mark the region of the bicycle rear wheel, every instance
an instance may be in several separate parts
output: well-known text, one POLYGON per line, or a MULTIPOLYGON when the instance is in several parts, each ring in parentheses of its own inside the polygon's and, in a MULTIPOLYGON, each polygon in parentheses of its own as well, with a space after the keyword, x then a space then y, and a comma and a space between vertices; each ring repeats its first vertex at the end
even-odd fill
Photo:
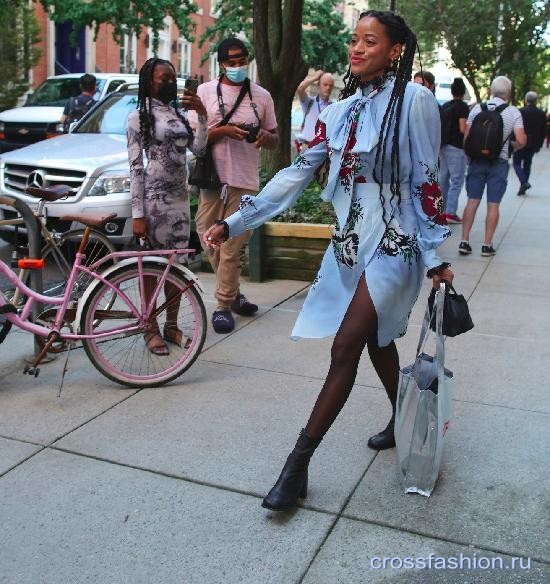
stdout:
MULTIPOLYGON (((100 283, 87 299, 83 309, 80 324, 80 332, 87 335, 113 332, 110 336, 94 339, 83 339, 83 346, 91 362, 104 375, 115 382, 132 387, 153 387, 162 385, 178 377, 192 365, 202 350, 206 335, 207 324, 205 307, 194 283, 186 278, 177 268, 171 268, 166 279, 167 285, 162 286, 156 304, 156 317, 161 335, 170 310, 170 320, 183 334, 181 346, 168 342, 169 355, 157 355, 150 352, 144 339, 148 324, 143 316, 137 318, 133 316, 125 299, 106 284, 100 283)), ((137 265, 133 264, 115 270, 106 279, 126 296, 141 314, 142 298, 137 265)), ((143 275, 157 282, 164 272, 166 266, 152 262, 143 262, 143 275)))
MULTIPOLYGON (((42 251, 42 257, 48 264, 48 277, 44 283, 44 294, 48 296, 63 296, 66 284, 84 233, 83 228, 64 233, 55 245, 47 244, 42 251)), ((88 243, 84 251, 86 257, 82 265, 89 266, 110 253, 116 251, 115 246, 106 235, 96 230, 92 230, 89 237, 88 243)), ((81 272, 78 276, 73 289, 73 298, 79 298, 93 280, 93 277, 81 272)), ((106 264, 102 266, 103 270, 111 264, 106 264)))

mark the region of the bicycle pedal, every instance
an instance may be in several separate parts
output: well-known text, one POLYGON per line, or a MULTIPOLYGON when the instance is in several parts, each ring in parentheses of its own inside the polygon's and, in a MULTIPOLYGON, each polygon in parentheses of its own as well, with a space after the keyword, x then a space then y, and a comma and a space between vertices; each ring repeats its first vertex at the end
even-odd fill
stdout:
POLYGON ((32 366, 26 365, 23 370, 23 374, 27 374, 36 377, 34 378, 38 377, 41 368, 37 368, 32 366))

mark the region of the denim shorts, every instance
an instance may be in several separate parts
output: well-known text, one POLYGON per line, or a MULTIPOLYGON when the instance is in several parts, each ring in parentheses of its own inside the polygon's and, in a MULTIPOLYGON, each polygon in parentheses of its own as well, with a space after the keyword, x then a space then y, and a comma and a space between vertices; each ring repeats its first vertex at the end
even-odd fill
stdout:
POLYGON ((508 161, 500 157, 496 161, 472 160, 469 165, 466 180, 466 189, 468 198, 480 200, 487 185, 487 202, 492 203, 500 203, 507 188, 507 177, 509 169, 508 161))

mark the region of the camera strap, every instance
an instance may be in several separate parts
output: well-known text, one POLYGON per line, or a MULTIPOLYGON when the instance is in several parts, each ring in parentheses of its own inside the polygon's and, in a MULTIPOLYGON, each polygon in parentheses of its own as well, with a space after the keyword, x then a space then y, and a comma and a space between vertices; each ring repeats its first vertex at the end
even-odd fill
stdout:
POLYGON ((249 79, 246 79, 241 88, 240 92, 234 105, 228 114, 225 113, 225 107, 221 90, 221 83, 219 80, 217 87, 217 95, 220 113, 223 119, 219 122, 218 127, 226 125, 242 102, 246 94, 248 93, 250 99, 250 103, 259 124, 261 127, 261 122, 257 110, 257 105, 253 102, 249 79))

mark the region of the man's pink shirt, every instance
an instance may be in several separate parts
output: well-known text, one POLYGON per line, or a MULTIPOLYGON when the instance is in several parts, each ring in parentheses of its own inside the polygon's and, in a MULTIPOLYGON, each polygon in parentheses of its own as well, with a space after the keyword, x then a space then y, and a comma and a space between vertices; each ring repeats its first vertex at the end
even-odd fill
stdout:
MULTIPOLYGON (((255 191, 259 190, 259 151, 254 144, 224 137, 212 144, 212 152, 218 175, 222 183, 245 190, 255 191)), ((252 100, 256 105, 261 124, 261 128, 269 131, 277 128, 273 101, 269 93, 263 88, 255 83, 251 83, 252 100)), ((216 89, 219 81, 216 79, 200 85, 197 92, 207 111, 209 129, 215 126, 223 119, 219 109, 218 98, 216 89)), ((244 123, 257 125, 258 121, 252 107, 248 93, 231 118, 230 123, 240 124, 244 123)), ((220 83, 225 112, 229 113, 234 105, 242 86, 220 83)), ((195 111, 189 111, 189 120, 194 130, 198 125, 198 119, 195 111)))

